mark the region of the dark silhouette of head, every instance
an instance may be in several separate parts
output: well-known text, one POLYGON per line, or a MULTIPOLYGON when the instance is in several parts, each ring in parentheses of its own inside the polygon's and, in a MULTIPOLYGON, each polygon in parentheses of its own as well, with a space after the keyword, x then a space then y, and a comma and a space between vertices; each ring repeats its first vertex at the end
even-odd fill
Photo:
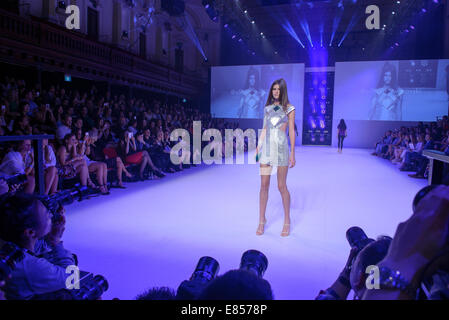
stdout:
POLYGON ((199 300, 273 300, 273 293, 269 282, 249 271, 245 270, 232 270, 216 278, 212 281, 209 284, 203 291, 199 297, 199 300))
POLYGON ((143 293, 138 295, 135 300, 175 300, 176 296, 176 294, 174 290, 168 287, 155 287, 143 293))
POLYGON ((338 126, 339 129, 346 130, 347 128, 346 124, 344 120, 345 119, 341 119, 338 126))

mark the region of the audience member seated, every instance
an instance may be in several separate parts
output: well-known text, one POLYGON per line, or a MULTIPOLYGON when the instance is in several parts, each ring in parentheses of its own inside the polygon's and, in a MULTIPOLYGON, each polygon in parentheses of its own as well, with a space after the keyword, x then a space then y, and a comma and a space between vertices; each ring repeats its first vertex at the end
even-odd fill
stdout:
POLYGON ((70 115, 66 114, 63 118, 63 121, 61 125, 57 128, 56 133, 56 138, 60 141, 62 141, 68 134, 72 133, 72 128, 71 130, 72 124, 72 118, 70 115))
POLYGON ((58 170, 56 166, 57 162, 56 156, 53 147, 49 143, 48 139, 42 140, 43 148, 44 161, 45 187, 45 195, 57 193, 58 189, 58 185, 59 179, 58 170))
MULTIPOLYGON (((89 173, 95 173, 97 181, 99 185, 101 194, 105 195, 109 195, 108 185, 107 180, 108 176, 107 171, 107 165, 105 162, 92 160, 88 155, 92 154, 91 153, 90 146, 92 140, 90 136, 87 132, 83 140, 78 140, 79 142, 77 146, 77 151, 78 155, 82 156, 86 163, 88 168, 89 173)), ((82 129, 76 129, 81 130, 82 129)))
POLYGON ((24 140, 15 144, 12 150, 7 153, 2 162, 0 166, 0 176, 5 177, 9 177, 18 174, 24 174, 27 176, 27 180, 24 186, 24 192, 29 194, 33 193, 35 188, 34 165, 34 160, 31 145, 31 140, 24 140))
POLYGON ((164 176, 159 169, 155 167, 147 151, 142 149, 138 150, 135 139, 132 133, 124 130, 123 134, 122 139, 119 144, 119 155, 124 158, 126 163, 138 165, 140 166, 139 172, 139 176, 142 181, 146 179, 145 176, 145 172, 148 167, 152 169, 157 178, 164 176))
POLYGON ((81 186, 87 186, 89 182, 89 187, 96 188, 96 186, 91 180, 89 174, 89 170, 86 162, 83 155, 78 154, 77 149, 78 142, 74 134, 67 134, 64 138, 64 144, 60 146, 57 156, 58 156, 59 174, 62 178, 68 179, 72 179, 78 174, 80 178, 81 186))
MULTIPOLYGON (((126 168, 122 160, 119 156, 108 158, 105 154, 103 150, 107 147, 107 143, 104 141, 98 140, 98 134, 97 130, 91 130, 89 133, 89 138, 86 150, 86 155, 94 161, 102 162, 106 163, 107 169, 111 169, 117 172, 117 188, 125 188, 122 180, 123 172, 127 178, 132 178, 133 176, 126 168)), ((115 151, 115 147, 113 150, 115 151)))

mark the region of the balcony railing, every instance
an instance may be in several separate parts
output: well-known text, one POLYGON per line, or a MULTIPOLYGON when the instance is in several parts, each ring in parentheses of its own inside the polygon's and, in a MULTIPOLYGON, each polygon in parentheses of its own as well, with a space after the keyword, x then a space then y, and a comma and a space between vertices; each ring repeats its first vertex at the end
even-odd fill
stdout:
POLYGON ((163 81, 172 82, 185 85, 196 89, 202 86, 203 82, 198 74, 192 75, 177 72, 165 66, 162 66, 144 59, 130 52, 125 51, 116 47, 89 39, 86 35, 71 31, 62 27, 34 17, 30 19, 15 15, 6 11, 0 10, 0 38, 4 38, 26 44, 35 46, 72 57, 86 60, 110 67, 117 71, 121 70, 142 76, 163 81))

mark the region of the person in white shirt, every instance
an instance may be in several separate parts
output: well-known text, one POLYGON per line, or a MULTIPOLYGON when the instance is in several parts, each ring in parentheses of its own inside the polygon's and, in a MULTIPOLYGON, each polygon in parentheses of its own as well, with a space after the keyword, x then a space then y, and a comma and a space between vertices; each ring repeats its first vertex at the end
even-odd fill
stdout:
POLYGON ((24 192, 29 194, 33 193, 35 188, 34 167, 33 154, 31 148, 31 140, 22 140, 14 149, 7 153, 0 165, 0 176, 9 177, 18 174, 23 174, 27 175, 27 181, 24 185, 24 192))
POLYGON ((59 179, 58 172, 56 165, 56 156, 52 147, 48 142, 48 139, 44 139, 43 142, 44 164, 45 172, 45 195, 52 194, 56 193, 58 188, 58 183, 59 179))
POLYGON ((63 124, 60 126, 58 128, 56 132, 57 139, 61 141, 63 140, 66 135, 71 133, 72 132, 71 128, 72 124, 72 117, 69 115, 65 115, 64 117, 63 124))

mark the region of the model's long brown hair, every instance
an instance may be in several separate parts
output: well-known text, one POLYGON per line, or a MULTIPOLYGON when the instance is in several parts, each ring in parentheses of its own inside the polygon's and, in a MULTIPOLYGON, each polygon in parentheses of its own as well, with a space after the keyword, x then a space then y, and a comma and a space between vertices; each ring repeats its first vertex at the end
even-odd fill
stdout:
POLYGON ((269 92, 267 101, 265 106, 267 106, 273 104, 275 100, 273 96, 273 89, 276 84, 279 85, 280 90, 280 94, 279 99, 280 103, 283 108, 284 112, 286 112, 288 107, 290 104, 288 97, 287 89, 287 85, 285 80, 281 78, 282 79, 275 80, 272 84, 269 92))

